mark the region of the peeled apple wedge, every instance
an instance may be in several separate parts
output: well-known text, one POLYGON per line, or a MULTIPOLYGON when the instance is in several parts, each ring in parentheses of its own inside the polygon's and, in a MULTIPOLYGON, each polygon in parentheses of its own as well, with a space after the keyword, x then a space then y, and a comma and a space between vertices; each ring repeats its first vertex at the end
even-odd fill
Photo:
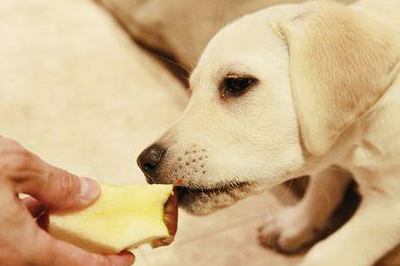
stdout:
POLYGON ((134 248, 142 244, 149 243, 154 247, 166 245, 172 242, 177 228, 177 196, 172 185, 149 185, 115 186, 101 184, 101 194, 97 201, 85 209, 76 212, 60 213, 49 213, 47 228, 50 234, 59 239, 70 243, 91 252, 106 254, 116 254, 123 250, 134 248))

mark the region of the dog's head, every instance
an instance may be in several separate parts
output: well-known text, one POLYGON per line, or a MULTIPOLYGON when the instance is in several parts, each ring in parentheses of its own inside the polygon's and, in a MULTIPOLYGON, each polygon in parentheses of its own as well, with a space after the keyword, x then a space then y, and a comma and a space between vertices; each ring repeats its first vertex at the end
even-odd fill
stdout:
POLYGON ((150 182, 161 183, 174 183, 180 185, 180 204, 188 211, 197 214, 204 214, 229 205, 242 198, 263 188, 269 188, 301 173, 309 165, 309 160, 323 157, 330 150, 341 133, 374 106, 390 85, 397 71, 399 51, 387 29, 378 23, 339 4, 327 2, 315 2, 301 5, 290 5, 270 8, 245 17, 221 30, 209 43, 191 77, 192 97, 182 117, 154 144, 145 150, 139 157, 138 162, 150 182))

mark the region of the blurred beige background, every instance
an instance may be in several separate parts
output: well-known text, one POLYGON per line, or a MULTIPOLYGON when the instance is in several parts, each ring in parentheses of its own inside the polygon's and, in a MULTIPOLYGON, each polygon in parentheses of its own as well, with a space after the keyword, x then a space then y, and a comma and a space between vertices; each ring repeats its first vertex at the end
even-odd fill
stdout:
MULTIPOLYGON (((157 60, 133 41, 131 37, 152 48, 177 59, 184 68, 192 69, 209 38, 221 27, 236 17, 272 4, 285 2, 272 0, 225 0, 215 1, 177 0, 100 0, 96 2, 88 0, 1 0, 0 5, 0 114, 0 134, 17 140, 49 162, 82 176, 88 176, 114 184, 143 183, 144 179, 135 162, 137 155, 172 123, 182 112, 188 99, 184 86, 157 60)), ((181 213, 177 238, 173 245, 155 250, 145 247, 136 250, 138 266, 176 266, 181 265, 246 266, 283 266, 296 265, 300 256, 286 257, 258 246, 256 229, 268 215, 279 210, 283 204, 295 203, 296 197, 289 191, 280 186, 274 192, 252 197, 228 209, 206 217, 193 217, 181 213)))

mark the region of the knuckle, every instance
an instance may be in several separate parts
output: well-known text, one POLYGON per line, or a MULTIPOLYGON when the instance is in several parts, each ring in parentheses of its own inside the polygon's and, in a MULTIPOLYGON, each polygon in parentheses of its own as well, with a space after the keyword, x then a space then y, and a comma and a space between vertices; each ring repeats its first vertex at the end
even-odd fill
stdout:
POLYGON ((16 148, 12 148, 5 150, 3 150, 0 154, 0 173, 5 173, 22 171, 30 168, 30 167, 32 163, 32 157, 30 153, 24 149, 19 147, 14 147, 16 148))
POLYGON ((51 248, 53 247, 51 245, 47 250, 46 254, 45 255, 46 259, 46 263, 47 261, 49 265, 53 265, 56 261, 57 263, 57 259, 59 255, 55 248, 51 248))
POLYGON ((24 253, 20 257, 29 265, 45 265, 49 263, 54 261, 55 256, 54 251, 52 248, 52 242, 46 237, 42 237, 37 233, 28 234, 31 236, 25 244, 24 253))
POLYGON ((53 241, 49 241, 49 244, 41 246, 37 246, 36 249, 42 249, 40 250, 36 250, 35 252, 31 252, 31 256, 29 262, 33 264, 34 265, 52 265, 56 263, 59 255, 56 248, 57 244, 53 241), (41 256, 37 256, 37 254, 42 254, 41 256))
POLYGON ((83 253, 81 257, 78 259, 80 264, 78 265, 93 266, 115 266, 109 258, 105 256, 97 254, 85 253, 83 253))
POLYGON ((3 137, 0 137, 0 145, 4 146, 7 145, 19 145, 20 147, 19 143, 11 139, 3 137))
POLYGON ((70 175, 67 171, 63 170, 60 169, 57 174, 59 176, 52 177, 58 179, 58 191, 60 196, 64 198, 66 198, 70 196, 72 196, 72 194, 74 186, 74 178, 70 176, 70 175))
POLYGON ((9 159, 9 165, 10 169, 18 171, 28 169, 31 163, 31 159, 29 155, 25 153, 18 153, 14 155, 9 159))
POLYGON ((26 265, 25 261, 21 255, 22 251, 17 247, 13 246, 9 244, 4 245, 4 243, 3 242, 2 249, 1 251, 0 249, 0 265, 10 265, 10 262, 12 262, 12 266, 21 266, 26 265))
POLYGON ((108 257, 102 256, 101 259, 102 257, 101 262, 102 260, 101 266, 115 266, 115 263, 108 257))
POLYGON ((0 138, 0 154, 4 153, 15 152, 20 152, 22 153, 27 151, 22 147, 22 145, 15 141, 11 139, 0 138))

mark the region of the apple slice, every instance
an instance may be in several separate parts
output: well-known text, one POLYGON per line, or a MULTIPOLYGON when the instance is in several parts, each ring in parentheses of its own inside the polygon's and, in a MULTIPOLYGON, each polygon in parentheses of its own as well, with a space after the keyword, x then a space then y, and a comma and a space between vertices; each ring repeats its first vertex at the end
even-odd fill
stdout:
POLYGON ((166 245, 172 242, 177 228, 177 193, 174 193, 173 185, 149 185, 115 186, 101 184, 101 195, 97 201, 87 208, 76 212, 60 213, 53 213, 49 214, 47 227, 49 233, 57 238, 75 245, 91 252, 106 254, 113 254, 118 253, 123 250, 134 248, 142 244, 148 243, 155 247, 166 245))

